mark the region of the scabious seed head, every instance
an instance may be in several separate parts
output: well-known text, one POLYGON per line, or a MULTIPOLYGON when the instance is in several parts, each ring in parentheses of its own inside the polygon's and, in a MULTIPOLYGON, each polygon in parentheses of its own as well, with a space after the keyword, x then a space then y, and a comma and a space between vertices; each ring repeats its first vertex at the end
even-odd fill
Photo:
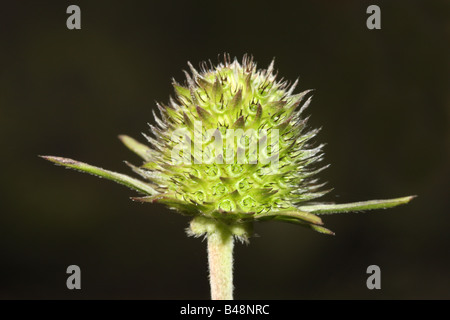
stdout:
POLYGON ((167 105, 158 105, 161 117, 155 116, 156 126, 151 126, 152 137, 145 136, 152 147, 142 156, 148 161, 137 170, 151 182, 158 194, 139 200, 163 203, 184 214, 240 223, 256 220, 274 219, 310 225, 321 224, 319 217, 298 210, 298 204, 321 196, 327 191, 321 191, 314 174, 321 170, 316 165, 322 158, 322 145, 314 146, 310 142, 318 130, 308 130, 303 112, 310 102, 309 91, 293 94, 297 81, 291 85, 286 81, 276 79, 272 62, 267 69, 259 70, 251 57, 245 55, 241 63, 224 55, 224 61, 215 66, 203 62, 199 72, 190 63, 191 74, 186 72, 186 83, 182 85, 174 81, 175 95, 167 105))

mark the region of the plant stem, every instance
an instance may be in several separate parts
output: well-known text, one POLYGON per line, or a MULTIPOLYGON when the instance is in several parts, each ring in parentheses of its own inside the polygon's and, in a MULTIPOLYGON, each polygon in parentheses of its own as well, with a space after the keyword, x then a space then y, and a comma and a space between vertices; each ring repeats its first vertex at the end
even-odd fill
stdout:
POLYGON ((225 228, 217 224, 215 231, 208 234, 207 236, 208 260, 210 277, 211 297, 212 300, 233 300, 233 251, 234 241, 232 233, 225 228))

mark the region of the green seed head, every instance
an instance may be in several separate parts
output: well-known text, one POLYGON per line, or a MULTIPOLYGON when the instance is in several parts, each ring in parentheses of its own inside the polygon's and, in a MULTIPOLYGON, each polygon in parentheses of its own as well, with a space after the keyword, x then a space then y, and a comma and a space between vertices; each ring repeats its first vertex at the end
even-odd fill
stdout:
MULTIPOLYGON (((287 81, 277 80, 272 63, 266 70, 258 70, 251 58, 245 55, 241 64, 226 57, 217 67, 203 63, 199 72, 190 64, 191 74, 186 72, 187 81, 183 86, 174 81, 175 97, 166 105, 158 105, 160 117, 155 116, 157 127, 151 126, 153 136, 147 138, 151 146, 145 157, 152 159, 140 168, 141 173, 150 180, 158 194, 142 200, 163 203, 185 214, 236 222, 244 222, 274 218, 290 220, 298 219, 295 214, 300 203, 319 197, 326 191, 318 191, 319 186, 313 176, 319 169, 315 166, 322 158, 322 145, 312 147, 311 140, 318 130, 308 130, 302 113, 311 100, 307 98, 309 91, 293 94, 296 83, 289 85, 287 81)), ((305 214, 300 220, 306 223, 316 219, 305 214)))

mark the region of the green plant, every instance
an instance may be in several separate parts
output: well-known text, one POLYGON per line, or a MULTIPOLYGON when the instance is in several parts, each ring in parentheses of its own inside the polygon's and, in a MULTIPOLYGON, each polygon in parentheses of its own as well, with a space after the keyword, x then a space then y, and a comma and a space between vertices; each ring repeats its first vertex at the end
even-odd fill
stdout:
POLYGON ((277 79, 273 72, 273 61, 266 70, 257 70, 256 65, 249 56, 244 56, 242 64, 225 54, 224 61, 217 66, 202 63, 200 73, 190 63, 191 75, 186 72, 187 84, 183 85, 173 82, 175 96, 166 106, 157 104, 162 118, 154 116, 157 126, 150 126, 153 137, 144 135, 151 146, 146 146, 127 136, 119 136, 123 143, 143 159, 144 163, 138 167, 127 163, 144 181, 67 158, 42 156, 53 163, 109 179, 131 188, 145 196, 132 199, 138 201, 164 204, 182 214, 192 217, 188 235, 207 237, 210 274, 211 294, 213 299, 233 299, 232 270, 234 237, 246 242, 251 235, 253 222, 275 220, 295 223, 325 234, 334 234, 325 228, 319 215, 324 214, 386 208, 409 202, 413 197, 369 201, 345 204, 335 204, 315 203, 311 201, 325 194, 314 175, 326 167, 316 167, 323 155, 321 145, 315 146, 310 142, 319 130, 307 130, 307 119, 302 114, 311 101, 310 91, 293 94, 297 82, 291 85, 277 79))

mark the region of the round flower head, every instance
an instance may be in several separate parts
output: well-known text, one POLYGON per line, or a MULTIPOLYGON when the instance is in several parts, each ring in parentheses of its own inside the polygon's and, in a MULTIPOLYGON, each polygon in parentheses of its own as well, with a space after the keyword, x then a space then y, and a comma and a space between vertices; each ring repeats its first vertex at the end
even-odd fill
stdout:
POLYGON ((319 197, 324 194, 313 175, 324 167, 316 169, 314 165, 322 159, 322 145, 313 147, 310 142, 318 130, 307 130, 306 119, 301 115, 311 100, 306 98, 310 91, 293 94, 297 82, 291 85, 282 80, 277 80, 272 62, 268 69, 258 70, 251 57, 244 56, 242 63, 225 56, 224 61, 216 66, 203 63, 199 72, 190 64, 191 74, 186 72, 186 82, 183 86, 174 81, 175 97, 166 105, 158 105, 160 117, 155 116, 156 127, 151 126, 153 137, 145 136, 151 145, 144 155, 149 161, 136 170, 151 182, 158 194, 139 199, 145 201, 160 202, 185 214, 235 222, 247 222, 253 220, 275 219, 298 222, 307 225, 316 225, 322 223, 318 217, 298 209, 299 203, 319 197))

